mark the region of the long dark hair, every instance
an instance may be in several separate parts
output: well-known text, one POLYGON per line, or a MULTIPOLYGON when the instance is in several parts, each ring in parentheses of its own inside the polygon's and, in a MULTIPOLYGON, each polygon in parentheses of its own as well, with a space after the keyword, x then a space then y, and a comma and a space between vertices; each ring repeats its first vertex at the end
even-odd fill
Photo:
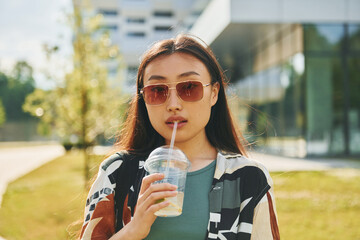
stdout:
POLYGON ((246 142, 241 134, 235 126, 228 106, 224 88, 227 82, 222 69, 211 50, 205 43, 193 36, 181 34, 174 38, 157 42, 144 54, 138 70, 137 79, 137 93, 133 98, 130 104, 127 118, 119 135, 119 138, 115 145, 120 150, 126 150, 135 153, 143 154, 149 152, 165 143, 164 139, 151 125, 147 112, 145 103, 140 92, 143 86, 143 78, 145 70, 149 63, 156 58, 163 55, 170 55, 176 53, 184 53, 189 54, 197 58, 206 66, 211 78, 211 84, 218 82, 220 87, 216 104, 212 107, 210 119, 205 129, 207 137, 211 144, 216 148, 222 151, 242 154, 247 156, 245 146, 246 142))

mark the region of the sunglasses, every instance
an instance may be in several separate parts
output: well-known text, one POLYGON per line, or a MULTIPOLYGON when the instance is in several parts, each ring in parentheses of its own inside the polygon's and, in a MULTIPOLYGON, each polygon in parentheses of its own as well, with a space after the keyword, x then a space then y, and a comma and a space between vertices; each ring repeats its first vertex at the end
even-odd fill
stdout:
POLYGON ((198 81, 185 81, 177 83, 175 87, 169 87, 168 84, 158 84, 148 85, 141 89, 140 92, 143 96, 145 102, 150 105, 159 105, 165 103, 169 96, 169 89, 176 89, 177 94, 183 101, 190 102, 200 101, 203 97, 203 91, 204 87, 211 85, 211 83, 207 84, 203 84, 202 82, 198 81))

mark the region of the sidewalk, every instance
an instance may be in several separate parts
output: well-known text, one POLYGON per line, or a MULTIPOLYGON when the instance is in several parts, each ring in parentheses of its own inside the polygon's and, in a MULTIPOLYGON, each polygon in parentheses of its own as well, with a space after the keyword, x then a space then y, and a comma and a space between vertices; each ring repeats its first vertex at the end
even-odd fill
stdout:
MULTIPOLYGON (((274 155, 258 152, 253 151, 249 153, 249 158, 259 162, 263 164, 270 172, 283 171, 321 171, 338 168, 360 168, 360 161, 351 160, 343 159, 321 158, 298 158, 286 157, 274 155)), ((112 147, 106 146, 96 146, 93 150, 94 154, 104 155, 109 153, 112 147)))
POLYGON ((64 154, 65 152, 63 147, 60 145, 51 144, 53 145, 30 146, 20 147, 4 147, 0 148, 0 206, 1 208, 2 196, 6 190, 8 183, 18 178, 35 169, 47 162, 51 160, 64 154))
POLYGON ((255 152, 250 152, 250 158, 257 161, 262 163, 270 172, 281 171, 319 171, 332 169, 337 168, 356 168, 360 169, 360 161, 343 159, 321 158, 295 158, 278 156, 255 152))
MULTIPOLYGON (((257 152, 254 151, 249 153, 249 158, 259 162, 263 164, 270 172, 283 171, 321 171, 338 168, 356 168, 360 169, 360 161, 351 160, 343 159, 321 158, 298 158, 286 157, 257 152)), ((96 154, 102 155, 110 153, 111 147, 107 146, 97 146, 92 150, 96 154)))

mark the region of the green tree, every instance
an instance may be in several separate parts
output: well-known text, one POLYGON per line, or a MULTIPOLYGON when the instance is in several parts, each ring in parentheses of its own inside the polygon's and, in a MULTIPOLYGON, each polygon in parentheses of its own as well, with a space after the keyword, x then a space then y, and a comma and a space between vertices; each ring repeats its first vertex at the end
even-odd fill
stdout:
POLYGON ((0 72, 0 127, 6 120, 6 112, 4 107, 3 104, 1 97, 3 97, 5 91, 7 87, 7 79, 6 75, 0 72))
POLYGON ((33 92, 35 88, 35 82, 33 76, 33 70, 31 66, 27 62, 23 61, 18 61, 15 65, 11 73, 10 74, 0 73, 0 95, 6 115, 7 120, 12 121, 22 120, 31 118, 31 115, 23 111, 22 106, 25 100, 26 96, 33 92))
POLYGON ((0 127, 6 120, 6 115, 4 107, 2 103, 2 101, 0 98, 0 127))
MULTIPOLYGON (((84 170, 85 180, 89 179, 89 160, 87 148, 95 143, 97 137, 120 126, 122 118, 121 116, 126 107, 126 98, 121 95, 120 89, 110 86, 108 76, 108 67, 110 63, 119 65, 120 60, 120 56, 118 48, 111 44, 109 33, 104 31, 100 28, 102 20, 102 16, 98 15, 84 19, 78 2, 73 1, 74 13, 72 17, 72 25, 74 34, 73 41, 73 70, 66 75, 65 78, 55 89, 47 91, 38 89, 25 100, 24 109, 33 115, 40 118, 39 130, 43 133, 49 133, 51 129, 55 129, 64 142, 76 139, 82 145, 84 152, 84 170)), ((52 53, 46 52, 50 56, 56 53, 57 48, 46 48, 54 51, 52 53)))

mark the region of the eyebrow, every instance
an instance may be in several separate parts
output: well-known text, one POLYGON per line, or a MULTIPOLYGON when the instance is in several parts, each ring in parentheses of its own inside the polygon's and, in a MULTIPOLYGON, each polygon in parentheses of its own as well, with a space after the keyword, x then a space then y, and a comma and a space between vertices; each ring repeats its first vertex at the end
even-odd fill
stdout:
POLYGON ((158 75, 153 75, 149 77, 148 80, 148 81, 153 80, 165 80, 166 78, 162 76, 158 75))
MULTIPOLYGON (((183 73, 179 75, 178 74, 178 78, 182 78, 187 77, 193 75, 201 76, 200 75, 200 74, 194 71, 191 71, 183 73)), ((148 81, 153 80, 166 80, 166 77, 159 75, 153 75, 149 77, 148 80, 148 81)))
POLYGON ((188 71, 190 72, 186 72, 179 75, 178 78, 187 77, 193 75, 201 76, 200 75, 200 74, 194 71, 188 71))

